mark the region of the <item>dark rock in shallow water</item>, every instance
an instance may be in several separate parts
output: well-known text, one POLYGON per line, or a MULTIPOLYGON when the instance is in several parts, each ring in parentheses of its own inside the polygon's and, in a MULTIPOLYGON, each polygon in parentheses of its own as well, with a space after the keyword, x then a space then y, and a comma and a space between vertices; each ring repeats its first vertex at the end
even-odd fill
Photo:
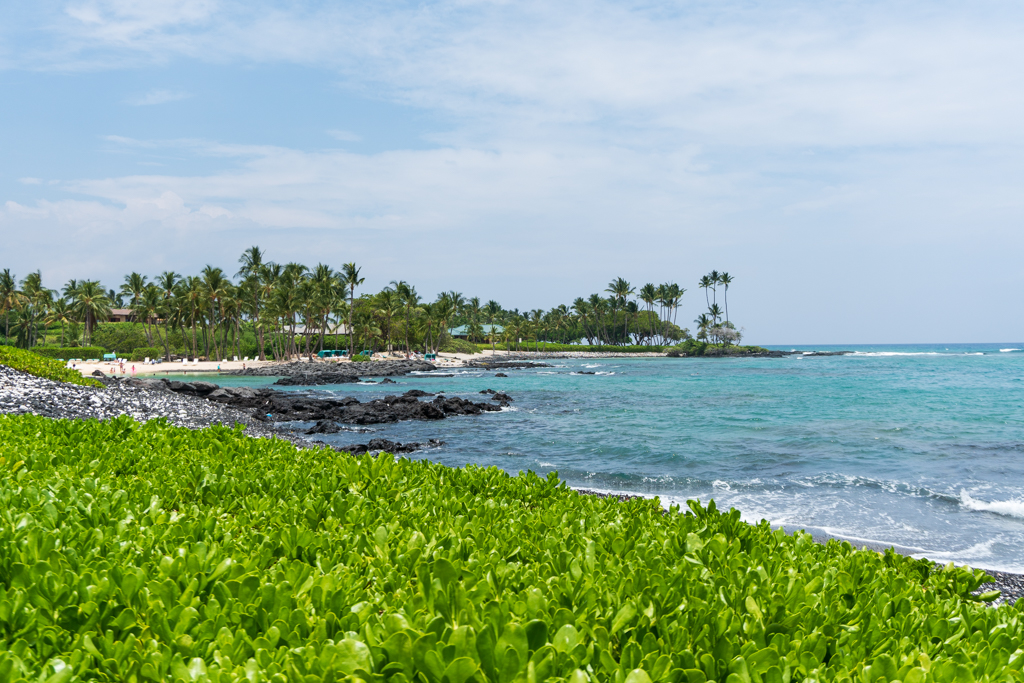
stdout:
POLYGON ((352 362, 339 363, 326 361, 299 361, 233 371, 226 374, 254 376, 281 376, 290 380, 277 382, 283 385, 318 385, 357 382, 360 376, 371 376, 382 377, 404 375, 414 372, 433 372, 437 367, 425 361, 405 360, 390 361, 352 362))
POLYGON ((385 378, 379 382, 381 383, 380 384, 395 384, 397 383, 393 380, 389 378, 385 378))
POLYGON ((332 372, 322 372, 320 373, 307 373, 285 376, 275 382, 276 385, 289 386, 309 386, 352 383, 358 383, 360 380, 358 376, 353 374, 332 372))
POLYGON ((271 421, 329 421, 337 423, 364 425, 386 423, 409 420, 438 420, 457 415, 478 415, 482 413, 500 411, 502 406, 489 403, 477 403, 456 397, 436 396, 432 402, 418 401, 418 395, 431 396, 426 392, 412 390, 401 396, 389 396, 364 403, 353 397, 327 397, 311 396, 263 388, 256 390, 246 387, 221 387, 205 382, 185 383, 171 382, 165 379, 133 380, 138 388, 204 397, 214 402, 245 410, 258 419, 271 421))
POLYGON ((491 399, 493 401, 507 402, 511 402, 514 400, 507 394, 502 392, 498 392, 493 395, 491 399))
POLYGON ((496 373, 495 376, 497 378, 505 378, 509 377, 505 374, 500 372, 498 373, 496 373))
POLYGON ((411 397, 418 397, 433 396, 435 394, 416 389, 407 391, 402 396, 411 397))
POLYGON ((443 446, 445 442, 433 439, 425 443, 415 442, 404 443, 391 441, 386 439, 373 439, 367 444, 355 444, 337 447, 335 449, 344 452, 348 452, 354 455, 361 455, 370 452, 386 452, 394 454, 400 454, 407 453, 428 448, 434 448, 443 446))
POLYGON ((574 374, 583 375, 595 375, 596 373, 592 371, 579 371, 574 374))
POLYGON ((340 427, 335 422, 328 420, 319 420, 315 426, 305 431, 305 434, 309 435, 316 434, 331 434, 340 432, 340 427))
POLYGON ((100 370, 98 369, 93 371, 92 376, 97 377, 107 377, 105 376, 107 375, 100 370))
POLYGON ((481 394, 492 394, 492 395, 496 393, 493 389, 486 389, 479 392, 481 394))

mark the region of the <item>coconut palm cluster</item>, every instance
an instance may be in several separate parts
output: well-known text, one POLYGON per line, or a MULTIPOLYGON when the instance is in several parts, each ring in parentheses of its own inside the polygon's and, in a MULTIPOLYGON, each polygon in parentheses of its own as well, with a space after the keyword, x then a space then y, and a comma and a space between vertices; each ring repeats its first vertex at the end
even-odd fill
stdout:
MULTIPOLYGON (((377 293, 358 292, 365 280, 355 262, 336 269, 321 263, 311 269, 303 264, 271 262, 257 245, 245 250, 233 275, 211 265, 192 276, 166 270, 153 278, 135 271, 125 276, 119 289, 106 289, 96 280, 70 280, 58 291, 44 287, 38 270, 20 281, 7 270, 0 272, 0 311, 6 343, 28 349, 41 344, 72 346, 89 344, 98 326, 108 324, 113 309, 129 309, 134 320, 144 329, 146 344, 165 356, 289 358, 331 350, 405 352, 476 351, 482 343, 509 349, 539 349, 541 343, 623 346, 665 346, 691 337, 676 321, 685 289, 674 283, 636 287, 618 277, 603 291, 552 308, 522 311, 453 291, 442 292, 432 301, 425 300, 411 283, 398 279, 377 293)), ((727 341, 728 314, 709 301, 709 313, 698 319, 701 337, 727 341)), ((728 274, 714 272, 700 281, 714 292, 732 282, 728 274)))

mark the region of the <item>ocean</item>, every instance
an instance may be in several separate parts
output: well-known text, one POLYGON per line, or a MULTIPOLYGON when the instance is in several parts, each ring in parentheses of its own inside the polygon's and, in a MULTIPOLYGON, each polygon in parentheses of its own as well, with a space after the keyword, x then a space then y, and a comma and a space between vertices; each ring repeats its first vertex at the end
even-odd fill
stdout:
MULTIPOLYGON (((395 378, 397 385, 360 384, 286 390, 338 393, 365 400, 414 388, 483 400, 481 389, 504 391, 515 399, 511 410, 432 422, 409 422, 371 427, 372 432, 347 432, 317 437, 338 446, 380 437, 403 442, 442 439, 446 446, 409 455, 455 466, 495 466, 512 473, 529 470, 544 474, 554 471, 571 487, 656 497, 665 505, 685 505, 686 499, 714 500, 719 508, 736 507, 749 522, 764 520, 789 530, 801 528, 862 542, 892 545, 914 556, 1024 574, 1024 344, 938 345, 795 347, 813 351, 851 350, 852 355, 738 359, 654 359, 548 360, 552 367, 509 371, 504 379, 492 372, 461 370, 448 377, 421 375, 395 378)), ((213 380, 225 385, 266 385, 274 379, 222 376, 213 380)))

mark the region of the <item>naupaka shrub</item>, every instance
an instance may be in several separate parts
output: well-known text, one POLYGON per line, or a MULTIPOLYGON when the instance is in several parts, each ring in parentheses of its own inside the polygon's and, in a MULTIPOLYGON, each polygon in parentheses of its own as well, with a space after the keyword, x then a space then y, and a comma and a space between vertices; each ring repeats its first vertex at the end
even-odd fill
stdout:
POLYGON ((578 494, 549 477, 472 467, 453 469, 423 461, 339 454, 326 449, 299 450, 285 441, 253 439, 223 427, 192 431, 157 421, 55 421, 35 416, 0 416, 0 681, 363 681, 367 683, 589 683, 790 683, 797 681, 952 683, 1021 679, 1022 616, 1013 606, 987 607, 969 594, 982 583, 983 573, 873 552, 740 521, 738 513, 697 505, 665 512, 655 500, 618 501, 578 494))
POLYGON ((63 362, 28 351, 8 346, 0 346, 0 365, 4 365, 23 372, 49 380, 93 387, 104 388, 103 384, 95 379, 83 376, 76 370, 68 368, 63 362))

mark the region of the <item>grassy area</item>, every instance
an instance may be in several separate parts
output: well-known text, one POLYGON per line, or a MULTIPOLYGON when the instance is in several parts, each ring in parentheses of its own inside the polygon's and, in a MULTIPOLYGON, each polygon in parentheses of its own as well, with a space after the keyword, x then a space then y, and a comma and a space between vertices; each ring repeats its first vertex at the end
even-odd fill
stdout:
POLYGON ((47 379, 87 386, 101 387, 105 386, 95 379, 83 377, 79 372, 67 368, 63 362, 55 360, 24 350, 8 346, 0 346, 0 365, 5 365, 14 369, 47 379))
POLYGON ((1021 679, 1022 616, 1014 607, 987 608, 970 596, 984 575, 893 555, 854 550, 848 543, 815 544, 809 536, 744 524, 737 513, 697 505, 665 513, 656 501, 619 502, 577 494, 549 478, 472 467, 453 469, 426 462, 340 455, 325 449, 298 450, 284 441, 253 439, 223 427, 191 431, 161 423, 56 421, 34 416, 0 416, 0 679, 6 681, 333 681, 343 679, 368 683, 591 683, 788 683, 802 681, 941 683, 1021 679))

